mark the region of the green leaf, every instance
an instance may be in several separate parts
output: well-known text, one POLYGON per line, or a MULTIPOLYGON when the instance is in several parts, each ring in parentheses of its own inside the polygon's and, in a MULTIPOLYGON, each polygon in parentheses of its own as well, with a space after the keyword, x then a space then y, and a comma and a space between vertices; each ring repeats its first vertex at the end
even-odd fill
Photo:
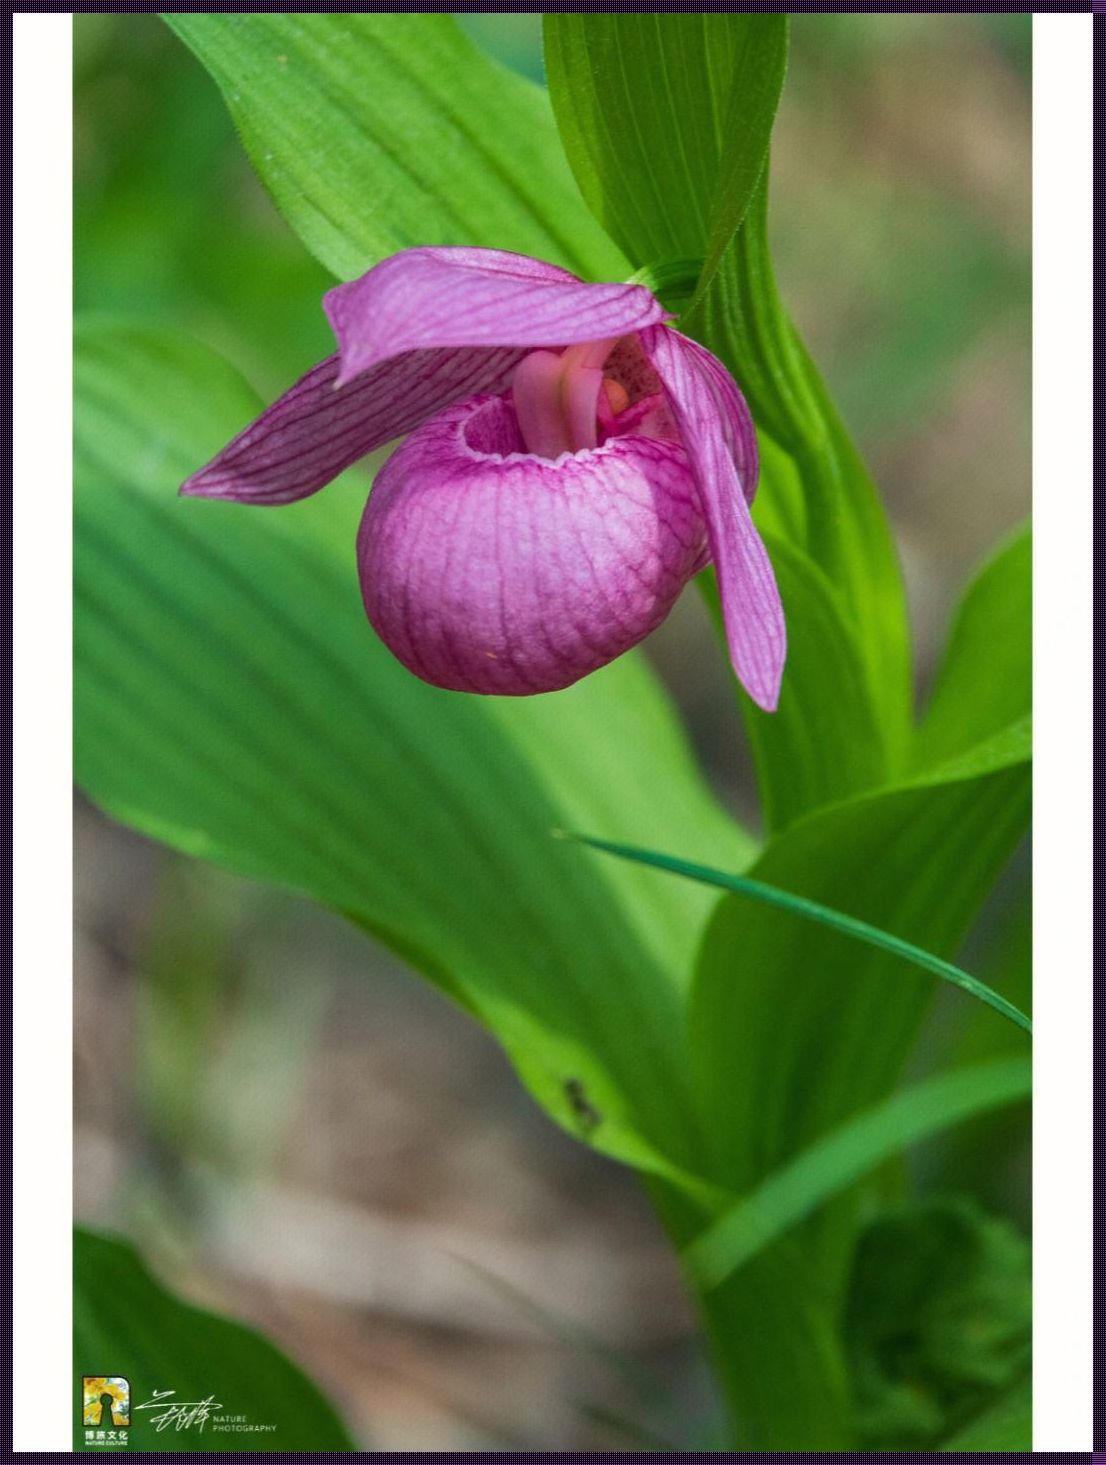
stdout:
POLYGON ((714 1222, 683 1252, 683 1261, 699 1289, 712 1290, 784 1232, 829 1199, 911 1145, 974 1116, 1029 1096, 1031 1088, 1031 1064, 1027 1058, 1002 1060, 951 1071, 904 1089, 835 1128, 770 1175, 714 1222))
MULTIPOLYGON (((769 250, 767 225, 770 170, 766 165, 747 208, 745 218, 708 287, 681 325, 729 362, 749 400, 758 426, 796 460, 802 456, 807 474, 818 474, 830 466, 820 460, 828 452, 830 428, 822 386, 791 324, 778 288, 769 250)), ((812 484, 805 485, 811 511, 819 522, 828 518, 828 511, 815 503, 812 484)))
MULTIPOLYGON (((697 1297, 705 1336, 729 1412, 731 1450, 844 1450, 852 1444, 849 1386, 836 1313, 827 1303, 824 1284, 795 1234, 768 1247, 720 1286, 697 1297)), ((702 1212, 689 1206, 687 1196, 651 1179, 649 1190, 675 1245, 682 1250, 703 1230, 702 1212)))
POLYGON ((1032 608, 1031 603, 1032 555, 1030 528, 1025 525, 986 563, 969 585, 956 615, 915 748, 915 763, 923 767, 948 760, 1028 716, 1031 705, 1032 608))
POLYGON ((615 279, 625 273, 625 262, 589 218, 569 174, 543 90, 484 57, 447 14, 181 13, 164 17, 207 67, 223 92, 252 163, 283 213, 311 252, 340 278, 354 278, 384 256, 406 247, 431 244, 471 244, 514 250, 566 265, 588 276, 615 279))
POLYGON ((753 844, 715 805, 696 771, 671 709, 641 657, 629 656, 563 693, 502 700, 441 692, 415 679, 386 652, 364 620, 353 547, 366 484, 352 477, 309 500, 276 511, 176 497, 177 485, 256 412, 257 404, 229 366, 188 340, 114 325, 81 331, 77 358, 75 630, 76 765, 80 785, 107 811, 153 837, 242 873, 301 891, 353 918, 403 955, 497 1034, 531 1091, 559 1123, 607 1154, 678 1177, 700 1165, 682 1023, 686 988, 712 895, 679 881, 654 892, 652 876, 551 840, 549 829, 570 824, 646 844, 673 838, 729 865, 747 861, 753 844))
POLYGON ((706 257, 692 311, 708 290, 728 249, 743 222, 757 184, 767 167, 768 144, 783 84, 787 61, 786 16, 763 16, 747 17, 746 40, 733 69, 728 113, 724 123, 718 182, 715 187, 706 257))
POLYGON ((800 1249, 783 1243, 767 1250, 730 1282, 698 1301, 714 1356, 720 1362, 735 1418, 734 1449, 749 1451, 843 1450, 851 1443, 848 1415, 848 1380, 831 1313, 825 1306, 820 1279, 800 1249))
MULTIPOLYGON (((77 1227, 74 1232, 74 1369, 79 1399, 82 1376, 126 1379, 130 1387, 129 1451, 354 1451, 354 1445, 331 1405, 314 1386, 279 1350, 252 1329, 180 1301, 154 1279, 132 1246, 120 1240, 77 1227), (157 1411, 144 1408, 157 1394, 172 1392, 166 1403, 195 1403, 214 1398, 213 1417, 203 1426, 156 1428, 157 1411), (230 1432, 216 1428, 217 1415, 244 1415, 248 1424, 273 1428, 230 1432)), ((73 1449, 103 1453, 105 1446, 85 1443, 83 1423, 77 1422, 73 1449)))
POLYGON ((904 787, 920 787, 973 779, 991 772, 1029 762, 1032 754, 1032 719, 1026 715, 967 750, 932 768, 928 767, 904 781, 904 787))
MULTIPOLYGON (((934 990, 930 983, 895 980, 891 956, 765 906, 752 906, 735 895, 720 905, 703 943, 690 1016, 702 1085, 704 1112, 717 1115, 718 1181, 730 1188, 748 1189, 771 1170, 851 1113, 874 1102, 890 1089, 934 990)), ((937 955, 950 955, 1026 825, 1029 797, 1027 770, 1020 763, 988 774, 892 788, 829 807, 801 820, 771 842, 748 875, 882 928, 937 955)))
POLYGON ((819 924, 876 948, 893 953, 923 970, 934 974, 984 1003, 1026 1031, 1031 1031, 1031 1022, 1020 1010, 982 982, 953 964, 866 922, 860 921, 818 903, 757 880, 716 870, 667 855, 576 834, 581 843, 654 868, 662 869, 717 888, 729 890, 819 924))
POLYGON ((762 15, 555 13, 544 17, 545 59, 553 105, 569 159, 591 209, 635 265, 683 257, 705 258, 701 280, 710 278, 741 221, 763 167, 786 64, 786 17, 762 15))

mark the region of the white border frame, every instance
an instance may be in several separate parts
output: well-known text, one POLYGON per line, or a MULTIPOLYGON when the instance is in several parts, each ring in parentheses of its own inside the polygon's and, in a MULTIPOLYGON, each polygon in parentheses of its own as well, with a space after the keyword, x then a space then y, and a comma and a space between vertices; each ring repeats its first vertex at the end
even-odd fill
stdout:
POLYGON ((13 1300, 13 1400, 32 1400, 33 1408, 14 1410, 14 1449, 71 1451, 73 1434, 71 1255, 72 1213, 72 843, 71 526, 72 16, 63 13, 13 15, 14 348, 13 601, 13 843, 13 1237, 15 1249, 13 1300))
MULTIPOLYGON (((1036 1042, 1035 1047, 1035 1448, 1087 1452, 1091 1445, 1091 311, 1092 20, 1089 15, 1034 16, 1034 272, 1035 690, 1038 758, 1035 785, 1036 1042)), ((72 1436, 70 1245, 72 1137, 71 1116, 71 536, 70 532, 71 14, 14 16, 15 362, 14 935, 14 1239, 16 1248, 14 1398, 35 1400, 33 1413, 17 1411, 15 1449, 70 1451, 72 1436)))
POLYGON ((1034 1450, 1090 1452, 1092 1441, 1092 716, 1092 249, 1093 69, 1092 15, 1035 15, 1033 29, 1033 251, 1034 708, 1035 722, 1034 823, 1034 1318, 1034 1450))

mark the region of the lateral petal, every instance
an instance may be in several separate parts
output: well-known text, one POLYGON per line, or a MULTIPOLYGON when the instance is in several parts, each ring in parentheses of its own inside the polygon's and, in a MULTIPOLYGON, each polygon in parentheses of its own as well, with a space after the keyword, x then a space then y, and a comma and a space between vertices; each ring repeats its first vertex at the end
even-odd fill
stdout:
POLYGON ((348 385, 339 386, 339 359, 336 353, 317 365, 230 442, 211 462, 182 484, 181 494, 270 505, 290 503, 318 491, 363 455, 422 424, 435 413, 459 399, 478 392, 503 390, 524 351, 517 349, 417 350, 383 362, 348 385))
POLYGON ((748 510, 756 486, 757 464, 755 430, 745 401, 723 364, 702 346, 671 329, 658 327, 643 333, 642 344, 662 382, 698 487, 719 586, 725 631, 735 672, 752 699, 768 712, 776 709, 786 652, 786 631, 783 611, 771 563, 748 510))

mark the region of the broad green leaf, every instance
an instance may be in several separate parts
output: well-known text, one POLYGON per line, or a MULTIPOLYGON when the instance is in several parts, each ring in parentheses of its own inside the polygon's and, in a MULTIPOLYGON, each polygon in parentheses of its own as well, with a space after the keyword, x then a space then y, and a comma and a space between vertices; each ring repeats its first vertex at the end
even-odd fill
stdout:
MULTIPOLYGON (((704 940, 691 1006, 693 1040, 700 1067, 704 1112, 716 1115, 718 1183, 744 1191, 846 1117, 879 1099, 892 1085, 934 989, 932 984, 891 967, 894 957, 734 895, 720 906, 704 940)), ((938 955, 951 954, 1026 825, 1029 781, 1023 764, 979 777, 893 788, 815 812, 777 837, 748 872, 752 877, 864 920, 938 955)))
POLYGON ((917 787, 973 779, 991 772, 1029 762, 1032 752, 1032 727, 1030 715, 1024 715, 978 744, 934 767, 925 768, 904 781, 903 787, 917 787))
POLYGON ((979 1416, 940 1447, 940 1452, 1003 1452, 1029 1454, 1032 1450, 1032 1393, 1031 1380, 1027 1377, 1020 1386, 979 1416))
MULTIPOLYGON (((81 1228, 74 1229, 74 1370, 79 1398, 83 1376, 126 1379, 131 1389, 127 1447, 123 1451, 271 1452, 286 1451, 350 1452, 356 1448, 332 1407, 309 1379, 272 1344, 252 1329, 178 1300, 152 1276, 135 1250, 124 1241, 81 1228), (144 1407, 162 1393, 166 1405, 213 1401, 210 1419, 183 1428, 155 1423, 165 1409, 144 1407), (243 1415, 254 1430, 219 1430, 217 1416, 243 1415)), ((75 1425, 74 1450, 104 1453, 104 1444, 86 1443, 84 1424, 75 1425)))
POLYGON ((741 221, 764 164, 786 64, 786 17, 763 15, 554 13, 544 17, 546 67, 557 121, 580 186, 591 208, 635 265, 684 257, 705 257, 703 277, 710 277, 741 221))
POLYGON ((683 1252, 683 1261, 700 1290, 714 1289, 771 1242, 826 1201, 907 1147, 964 1120, 1029 1096, 1032 1078, 1029 1058, 1015 1058, 955 1070, 908 1087, 846 1121, 766 1177, 752 1192, 735 1203, 683 1252))
MULTIPOLYGON (((802 538, 793 545, 812 559, 839 597, 842 623, 833 630, 844 644, 830 658, 832 664, 860 663, 867 683, 854 708, 823 675, 806 679, 822 658, 807 645, 784 671, 784 692, 822 732, 821 744, 801 751, 830 765, 850 769, 871 738, 873 706, 881 747, 869 761, 875 773, 903 762, 910 725, 911 679, 904 596, 895 550, 875 491, 779 301, 767 246, 767 167, 737 211, 742 224, 724 251, 700 301, 682 318, 679 326, 721 356, 747 394, 760 434, 774 440, 772 452, 788 455, 803 493, 802 538)), ((727 213, 726 170, 739 130, 747 124, 758 137, 762 103, 756 90, 746 117, 738 76, 750 37, 779 17, 739 15, 555 15, 545 21, 550 92, 568 157, 588 203, 635 265, 708 255, 711 222, 727 213)), ((758 769, 773 807, 791 777, 793 806, 804 812, 825 797, 819 773, 794 762, 794 738, 758 739, 758 769)), ((790 631, 802 637, 802 621, 791 620, 790 631)))
POLYGON ((557 1121, 609 1155, 671 1173, 699 1165, 681 1017, 695 949, 713 898, 680 881, 656 891, 653 877, 552 839, 553 827, 586 827, 609 837, 701 850, 721 864, 741 866, 752 843, 714 804, 697 774, 666 699, 640 657, 630 656, 563 693, 502 700, 442 692, 416 680, 383 649, 363 617, 353 547, 366 485, 353 477, 302 503, 276 510, 177 498, 176 487, 257 410, 251 393, 219 358, 185 339, 102 325, 79 335, 76 415, 76 765, 81 786, 109 813, 178 849, 305 893, 351 917, 397 950, 496 1033, 531 1090, 557 1121))
POLYGON ((1026 1031, 1031 1031, 1031 1023, 1024 1013, 986 985, 957 966, 887 932, 818 903, 755 879, 716 870, 661 853, 639 849, 578 834, 580 843, 650 867, 665 870, 713 887, 731 891, 821 925, 868 945, 894 954, 924 971, 934 974, 984 1003, 1026 1031))
POLYGON ((366 13, 196 13, 170 13, 164 18, 202 61, 221 88, 251 160, 276 203, 312 253, 342 279, 354 278, 382 257, 407 247, 431 244, 470 244, 514 250, 559 263, 594 278, 620 278, 625 262, 588 216, 566 166, 543 90, 486 58, 446 14, 366 13))
POLYGON ((1032 609, 1031 604, 1032 555, 1030 530, 1026 525, 992 556, 969 585, 955 617, 930 701, 916 740, 915 762, 922 767, 948 760, 997 733, 1028 714, 1031 704, 1032 609))
POLYGON ((821 1281, 803 1250, 785 1241, 767 1249, 730 1281, 698 1300, 708 1340, 723 1372, 735 1417, 734 1449, 750 1451, 843 1450, 851 1444, 848 1380, 832 1313, 825 1305, 821 1281))
MULTIPOLYGON (((777 103, 786 52, 786 17, 742 14, 553 14, 544 19, 546 65, 551 99, 567 157, 587 203, 635 266, 698 257, 715 275, 707 299, 713 299, 720 272, 731 289, 739 280, 734 246, 747 238, 761 245, 762 229, 736 231, 751 206, 765 208, 764 158, 777 103), (747 143, 762 155, 753 169, 738 162, 747 143), (761 63, 764 74, 752 86, 745 66, 761 63), (726 262, 719 273, 719 245, 726 262)), ((786 330, 764 244, 753 270, 739 276, 751 288, 731 312, 734 330, 745 325, 742 307, 761 316, 773 310, 772 330, 754 344, 769 350, 772 336, 786 330)), ((764 351, 746 350, 728 363, 750 395, 757 419, 774 431, 776 415, 767 411, 773 392, 782 390, 778 360, 764 368, 774 390, 756 391, 764 351)), ((820 431, 818 409, 792 363, 796 348, 787 341, 788 374, 807 404, 798 419, 820 431)), ((697 309, 683 325, 697 335, 703 312, 697 309)), ((787 431, 775 433, 790 448, 787 431)))

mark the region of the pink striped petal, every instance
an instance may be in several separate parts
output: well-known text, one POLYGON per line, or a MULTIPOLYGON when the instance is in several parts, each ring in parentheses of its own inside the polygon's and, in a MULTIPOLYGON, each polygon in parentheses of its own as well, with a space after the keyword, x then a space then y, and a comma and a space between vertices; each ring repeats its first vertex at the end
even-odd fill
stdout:
POLYGON ((356 280, 333 288, 324 298, 324 306, 339 344, 342 383, 404 351, 434 347, 515 346, 550 348, 609 337, 616 338, 667 319, 662 306, 645 286, 620 283, 585 283, 558 267, 510 252, 472 248, 414 248, 389 257, 356 280))
POLYGON ((756 440, 752 421, 742 395, 721 362, 699 344, 669 328, 658 327, 642 334, 642 344, 663 384, 698 486, 719 586, 726 635, 735 672, 753 700, 768 712, 776 708, 786 651, 786 633, 783 611, 770 561, 749 513, 757 476, 756 440))
POLYGON ((358 534, 358 562, 365 606, 372 625, 399 660, 423 680, 449 689, 500 695, 524 695, 563 688, 626 652, 659 624, 706 553, 706 531, 686 453, 680 443, 633 436, 612 439, 600 447, 551 460, 524 453, 516 416, 505 397, 474 397, 439 414, 404 441, 377 476, 358 534))
POLYGON ((335 354, 314 367, 204 467, 182 484, 183 494, 272 505, 288 503, 316 492, 365 454, 420 425, 441 408, 477 391, 496 391, 505 387, 524 352, 517 348, 415 351, 385 362, 347 386, 338 386, 339 362, 335 354))

